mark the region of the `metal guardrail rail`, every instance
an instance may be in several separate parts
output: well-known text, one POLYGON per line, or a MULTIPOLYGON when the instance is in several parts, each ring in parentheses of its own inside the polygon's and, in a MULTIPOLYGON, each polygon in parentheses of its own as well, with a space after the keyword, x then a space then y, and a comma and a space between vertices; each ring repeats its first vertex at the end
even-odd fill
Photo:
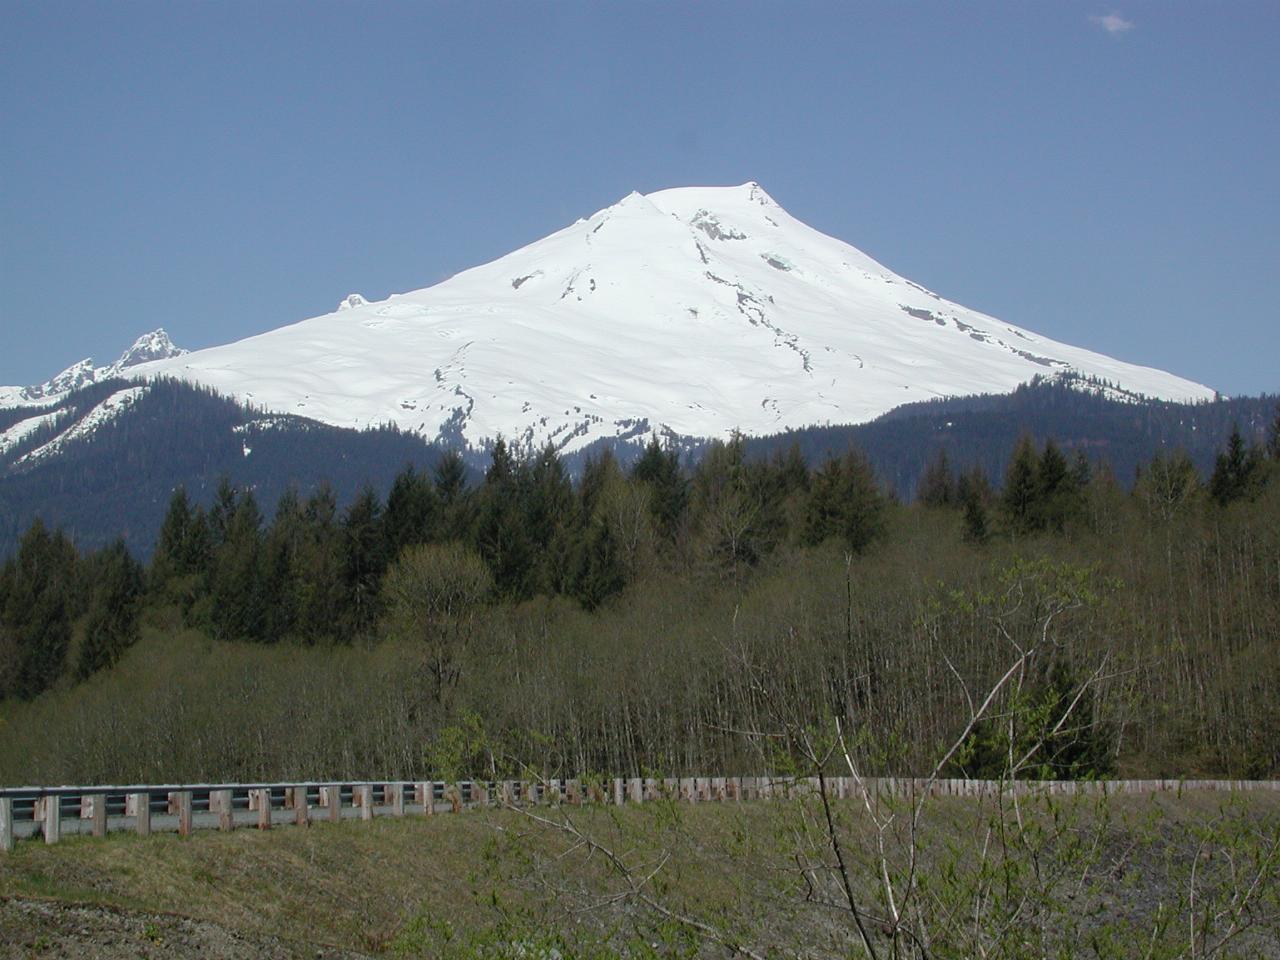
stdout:
MULTIPOLYGON (((555 779, 540 781, 372 781, 28 787, 0 788, 0 852, 12 851, 19 840, 41 838, 51 844, 72 833, 105 836, 108 832, 131 830, 143 835, 166 830, 188 837, 195 829, 233 830, 244 825, 267 829, 278 825, 452 812, 478 806, 587 803, 634 804, 666 798, 686 802, 738 802, 798 796, 818 788, 818 778, 751 777, 555 779)), ((828 793, 839 798, 859 797, 863 789, 881 797, 956 796, 1016 795, 1140 794, 1194 790, 1239 791, 1280 791, 1280 781, 1220 780, 995 781, 956 779, 826 777, 828 793)))

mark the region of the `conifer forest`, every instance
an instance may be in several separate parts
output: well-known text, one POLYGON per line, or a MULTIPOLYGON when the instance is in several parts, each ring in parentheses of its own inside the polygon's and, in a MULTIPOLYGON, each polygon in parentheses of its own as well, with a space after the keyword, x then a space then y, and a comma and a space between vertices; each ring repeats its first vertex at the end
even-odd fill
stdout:
POLYGON ((1262 446, 1234 434, 1206 476, 1182 453, 1159 454, 1122 480, 1107 465, 1024 435, 1000 477, 934 458, 908 503, 893 495, 856 448, 810 466, 797 448, 750 456, 739 438, 711 444, 694 465, 656 439, 626 468, 604 452, 573 478, 553 449, 519 457, 499 440, 478 483, 453 453, 428 470, 405 467, 384 498, 370 489, 341 509, 327 487, 267 504, 224 480, 208 507, 175 490, 153 553, 144 566, 122 542, 84 553, 61 531, 33 522, 0 572, 0 782, 181 782, 480 775, 514 763, 548 776, 738 775, 792 770, 803 758, 779 729, 839 729, 864 773, 916 776, 961 735, 945 766, 952 776, 1273 778, 1280 768, 1280 417, 1262 446), (999 690, 987 720, 969 725, 975 691, 999 690), (1016 652, 1020 671, 1017 687, 996 684, 1016 652), (1036 744, 1030 762, 1009 766, 1022 744, 1036 744))

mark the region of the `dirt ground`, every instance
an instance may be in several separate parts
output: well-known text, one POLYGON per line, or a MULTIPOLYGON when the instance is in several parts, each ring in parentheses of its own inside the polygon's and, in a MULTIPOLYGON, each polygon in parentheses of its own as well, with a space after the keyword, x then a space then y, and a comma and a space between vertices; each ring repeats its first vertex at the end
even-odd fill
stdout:
POLYGON ((368 956, 344 950, 285 942, 273 937, 252 938, 217 924, 169 914, 138 912, 94 905, 78 905, 38 899, 0 898, 0 958, 83 958, 87 960, 147 960, 176 957, 221 960, 343 960, 368 956))

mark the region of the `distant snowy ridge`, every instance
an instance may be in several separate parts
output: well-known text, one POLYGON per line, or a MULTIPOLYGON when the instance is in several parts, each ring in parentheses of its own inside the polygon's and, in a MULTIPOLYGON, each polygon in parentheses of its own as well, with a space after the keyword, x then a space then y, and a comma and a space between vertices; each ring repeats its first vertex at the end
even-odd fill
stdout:
POLYGON ((126 371, 143 363, 177 357, 187 354, 187 350, 176 346, 162 328, 140 336, 114 363, 96 368, 91 357, 82 360, 41 384, 22 387, 0 387, 0 407, 52 405, 73 390, 95 383, 125 375, 126 371))
MULTIPOLYGON (((51 440, 15 460, 13 466, 29 465, 43 460, 61 451, 67 443, 88 438, 103 425, 119 417, 131 408, 148 390, 148 386, 135 386, 122 389, 111 394, 51 440)), ((58 415, 51 414, 33 419, 50 421, 58 415)), ((0 454, 5 451, 0 445, 0 454)))
POLYGON ((864 422, 905 403, 937 397, 1009 392, 1036 376, 1093 380, 1124 396, 1176 400, 1211 399, 1212 389, 1173 375, 1054 341, 951 302, 895 274, 862 252, 796 221, 755 182, 736 187, 680 188, 630 196, 539 241, 431 287, 373 302, 352 293, 333 312, 226 345, 129 365, 129 378, 174 377, 205 385, 264 411, 296 414, 347 428, 391 423, 425 437, 479 448, 499 434, 526 451, 549 442, 568 453, 601 438, 638 438, 652 431, 688 437, 775 433, 788 428, 864 422))

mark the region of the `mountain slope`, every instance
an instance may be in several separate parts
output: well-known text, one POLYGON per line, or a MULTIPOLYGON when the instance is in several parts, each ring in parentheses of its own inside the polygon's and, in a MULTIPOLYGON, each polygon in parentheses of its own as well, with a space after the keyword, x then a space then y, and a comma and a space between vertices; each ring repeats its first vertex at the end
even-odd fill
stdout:
POLYGON ((1077 374, 1106 381, 1121 396, 1182 400, 1210 399, 1214 391, 1184 379, 1056 342, 952 303, 889 271, 860 251, 792 219, 756 183, 730 188, 682 188, 629 197, 542 240, 434 286, 371 303, 353 294, 335 312, 230 344, 131 367, 130 376, 173 376, 205 385, 261 408, 351 427, 390 423, 426 437, 477 447, 500 432, 525 449, 549 442, 569 452, 601 439, 640 436, 652 430, 688 437, 722 436, 735 429, 757 435, 816 425, 865 422, 901 404, 935 397, 1011 391, 1036 375, 1077 374))
POLYGON ((0 562, 12 552, 21 534, 38 515, 49 525, 64 528, 84 550, 101 547, 121 535, 136 553, 149 554, 174 489, 181 484, 195 502, 208 503, 221 478, 253 491, 268 515, 286 489, 295 488, 304 496, 327 483, 341 508, 367 485, 384 496, 396 474, 408 463, 429 471, 442 452, 418 437, 388 429, 355 431, 290 416, 265 414, 186 383, 160 379, 142 386, 118 380, 95 383, 53 401, 55 405, 0 412, 0 562))
POLYGON ((97 383, 128 375, 128 371, 142 363, 182 356, 189 351, 175 345, 163 329, 158 329, 138 338, 114 363, 98 368, 90 357, 81 360, 42 384, 24 387, 0 386, 0 408, 34 405, 53 405, 72 391, 97 383))

